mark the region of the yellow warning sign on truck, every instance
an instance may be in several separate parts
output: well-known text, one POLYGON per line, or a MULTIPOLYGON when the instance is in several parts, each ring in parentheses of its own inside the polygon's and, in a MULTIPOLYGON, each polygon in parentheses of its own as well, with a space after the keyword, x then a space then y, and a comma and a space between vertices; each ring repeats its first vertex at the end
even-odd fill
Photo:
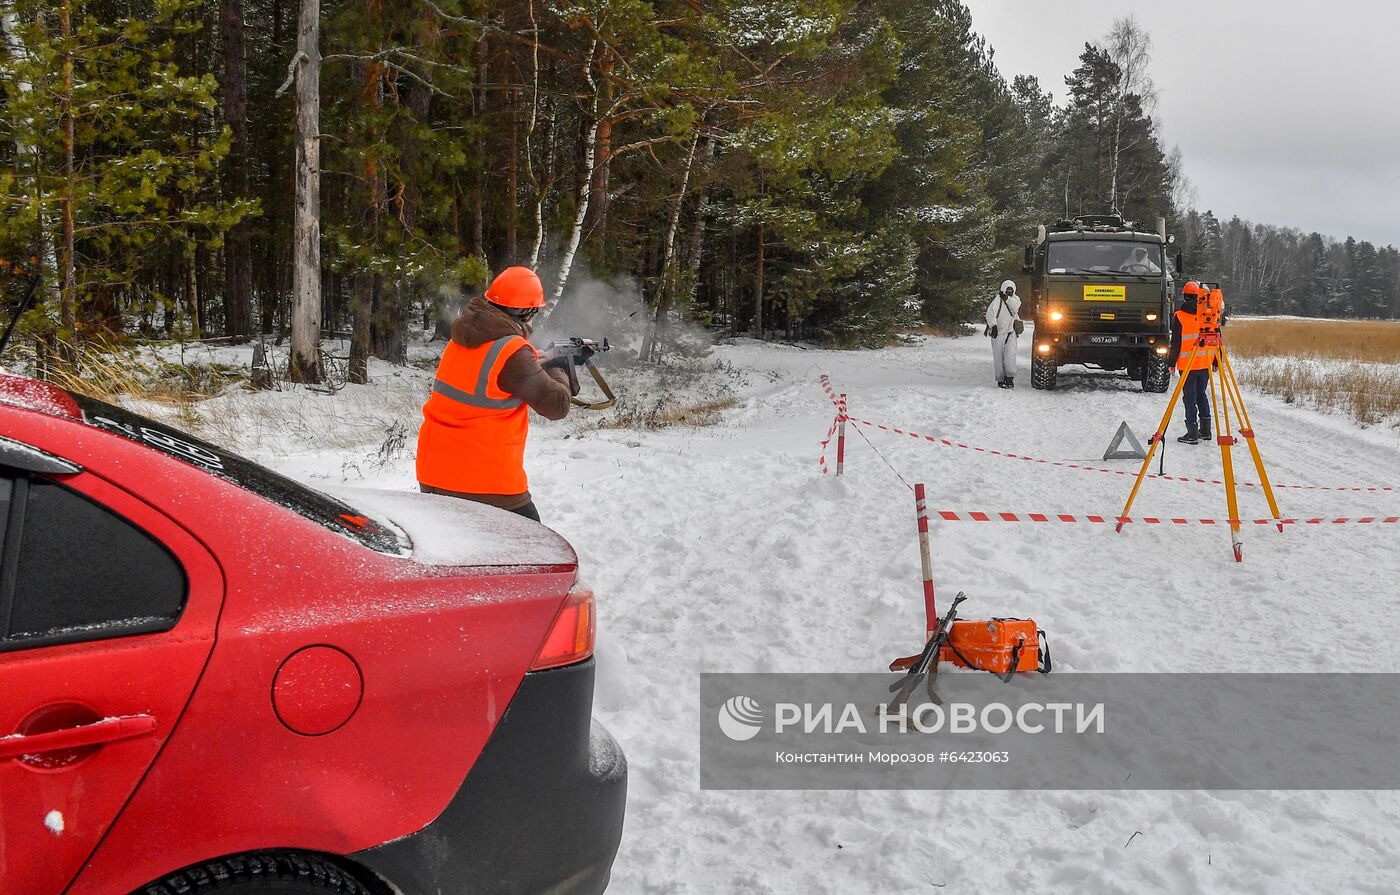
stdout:
POLYGON ((1121 302, 1126 301, 1126 285, 1084 284, 1083 289, 1083 301, 1112 301, 1121 302))

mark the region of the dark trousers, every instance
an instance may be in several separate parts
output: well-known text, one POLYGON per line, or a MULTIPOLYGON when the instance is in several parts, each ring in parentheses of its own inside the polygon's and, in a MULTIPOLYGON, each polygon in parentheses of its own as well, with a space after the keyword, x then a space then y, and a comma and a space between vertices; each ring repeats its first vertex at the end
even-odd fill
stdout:
MULTIPOLYGON (((421 492, 425 493, 471 500, 493 506, 498 505, 488 500, 482 499, 484 495, 477 495, 447 490, 424 484, 420 482, 419 487, 421 492)), ((520 506, 508 510, 537 522, 542 520, 532 499, 520 506)))
POLYGON ((1199 421, 1208 425, 1211 420, 1211 412, 1209 396, 1209 369, 1199 369, 1187 372, 1183 392, 1183 397, 1185 412, 1185 421, 1188 429, 1196 430, 1199 421))

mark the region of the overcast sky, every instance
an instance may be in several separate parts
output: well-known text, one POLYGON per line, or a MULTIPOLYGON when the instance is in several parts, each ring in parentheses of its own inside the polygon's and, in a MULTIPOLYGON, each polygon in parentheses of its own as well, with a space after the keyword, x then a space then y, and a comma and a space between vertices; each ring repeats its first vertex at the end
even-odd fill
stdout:
POLYGON ((1225 220, 1236 214, 1245 219, 1400 246, 1400 3, 1393 0, 1274 0, 1182 0, 1173 4, 1140 0, 967 0, 976 28, 994 48, 997 67, 1008 81, 1016 74, 1034 74, 1059 105, 1067 96, 1063 78, 1075 68, 1085 41, 1099 41, 1117 16, 1134 15, 1153 38, 1151 73, 1160 91, 1158 112, 1166 147, 1179 146, 1201 210, 1210 209, 1225 220))

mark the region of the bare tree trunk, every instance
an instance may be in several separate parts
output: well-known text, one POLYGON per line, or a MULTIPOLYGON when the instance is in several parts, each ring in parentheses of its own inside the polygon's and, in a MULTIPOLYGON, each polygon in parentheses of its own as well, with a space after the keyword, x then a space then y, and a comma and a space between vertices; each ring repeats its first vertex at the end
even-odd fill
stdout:
POLYGON ((667 234, 664 242, 655 315, 641 352, 642 359, 651 362, 659 362, 664 346, 664 332, 667 316, 671 309, 677 284, 673 272, 673 263, 675 256, 675 244, 679 221, 692 170, 699 139, 698 133, 693 140, 687 156, 679 190, 673 200, 667 234))
MULTIPOLYGON (((243 199, 249 195, 245 39, 244 0, 222 0, 221 14, 224 49, 223 107, 225 121, 230 128, 232 139, 226 163, 226 193, 230 198, 243 199)), ((251 308, 252 278, 249 224, 241 220, 226 233, 224 248, 224 288, 225 334, 240 340, 249 336, 252 327, 251 308)))
POLYGON ((196 339, 203 338, 203 318, 197 276, 197 261, 194 244, 187 241, 183 258, 185 271, 185 293, 187 309, 191 319, 191 334, 196 339))
POLYGON ((525 136, 525 161, 526 175, 532 190, 534 238, 527 266, 534 269, 538 266, 543 240, 543 207, 545 190, 534 168, 532 148, 532 139, 537 125, 539 110, 539 30, 533 0, 529 0, 528 8, 532 29, 532 80, 531 113, 525 136))
POLYGON ((298 52, 301 58, 296 78, 296 158, 293 239, 293 285, 292 340, 289 376, 294 382, 321 382, 323 377, 318 350, 321 312, 319 122, 320 103, 319 88, 321 59, 319 48, 319 0, 301 0, 298 34, 298 52))
MULTIPOLYGON (((598 122, 596 159, 592 192, 594 217, 594 231, 600 245, 606 246, 608 225, 609 199, 609 181, 612 152, 614 121, 612 115, 604 114, 598 122)), ((612 110, 612 82, 610 76, 613 58, 609 55, 604 57, 600 64, 601 77, 597 90, 600 96, 599 109, 612 110)))
POLYGON ((765 267, 765 238, 766 234, 764 224, 760 223, 758 230, 757 257, 755 275, 755 286, 754 325, 755 337, 762 340, 764 331, 763 308, 765 267))
POLYGON ((516 91, 512 90, 509 94, 510 110, 510 146, 506 182, 506 206, 503 210, 506 226, 506 260, 513 265, 517 263, 518 240, 518 204, 519 186, 518 179, 519 157, 519 133, 518 108, 519 98, 516 91))
POLYGON ((1122 139, 1128 94, 1138 94, 1144 111, 1150 110, 1155 97, 1155 90, 1145 71, 1150 58, 1151 38, 1137 23, 1132 16, 1116 19, 1108 40, 1110 56, 1119 67, 1120 73, 1115 99, 1114 135, 1110 161, 1110 211, 1119 210, 1119 177, 1121 157, 1123 150, 1122 139))
MULTIPOLYGON (((484 167, 486 155, 484 141, 485 125, 478 126, 475 143, 478 167, 473 173, 471 203, 471 246, 473 254, 485 257, 484 231, 484 194, 483 185, 485 177, 484 167)), ((487 45, 484 31, 473 48, 476 64, 476 83, 484 86, 487 73, 487 45)), ((473 91, 473 117, 478 120, 484 115, 487 95, 483 87, 473 91)))
POLYGON ((367 384, 369 380, 367 371, 370 352, 370 340, 371 318, 373 306, 373 275, 367 272, 359 272, 354 276, 352 312, 352 333, 349 360, 349 381, 356 384, 367 384))
MULTIPOLYGON (((59 9, 60 33, 66 44, 60 60, 60 127, 63 145, 61 206, 60 293, 60 324, 67 339, 76 340, 76 276, 74 208, 75 196, 75 125, 72 105, 74 85, 74 58, 68 42, 72 34, 71 9, 69 2, 63 2, 59 9)), ((68 361, 76 361, 71 343, 68 361)))
MULTIPOLYGON (((688 250, 688 272, 685 291, 687 303, 693 304, 697 292, 704 245, 706 223, 709 207, 709 189, 702 187, 697 204, 688 250)), ((707 172, 713 167, 715 151, 715 140, 707 139, 702 171, 707 172)))
POLYGON ((593 94, 591 108, 591 116, 584 145, 584 169, 580 178, 578 206, 562 260, 557 282, 552 297, 552 305, 556 308, 566 286, 573 262, 581 241, 584 222, 587 215, 596 160, 596 144, 599 126, 599 87, 592 73, 593 58, 597 44, 596 38, 592 43, 585 65, 585 75, 593 94))

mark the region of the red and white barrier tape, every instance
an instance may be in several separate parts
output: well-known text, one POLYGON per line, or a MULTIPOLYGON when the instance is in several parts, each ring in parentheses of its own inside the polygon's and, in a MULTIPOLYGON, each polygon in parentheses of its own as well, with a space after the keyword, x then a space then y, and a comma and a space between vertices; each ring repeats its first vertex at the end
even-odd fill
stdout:
POLYGON ((829 474, 829 470, 826 459, 826 452, 840 421, 841 417, 838 412, 821 443, 821 454, 819 460, 819 465, 823 475, 829 474))
MULTIPOLYGON (((1050 460, 971 445, 945 438, 922 434, 868 420, 848 417, 849 422, 928 442, 1021 461, 1070 469, 1127 477, 1136 477, 1136 471, 1099 467, 1087 464, 1050 460)), ((1325 486, 1279 483, 1271 483, 1274 489, 1328 491, 1354 493, 1392 493, 1400 489, 1392 486, 1325 486)), ((1147 479, 1200 484, 1225 485, 1223 480, 1196 477, 1148 474, 1147 479)), ((833 389, 827 376, 822 375, 822 385, 828 396, 840 409, 840 402, 833 389)), ((1240 480, 1235 483, 1239 486, 1256 488, 1262 487, 1258 482, 1240 480)))
MULTIPOLYGON (((934 510, 934 516, 941 521, 958 522, 1060 523, 1117 525, 1122 524, 1170 525, 1229 525, 1232 520, 1173 517, 1132 517, 1085 514, 1057 514, 934 510)), ((1400 516, 1382 517, 1358 517, 1259 519, 1233 520, 1241 525, 1331 525, 1340 524, 1361 525, 1400 524, 1400 516)))

